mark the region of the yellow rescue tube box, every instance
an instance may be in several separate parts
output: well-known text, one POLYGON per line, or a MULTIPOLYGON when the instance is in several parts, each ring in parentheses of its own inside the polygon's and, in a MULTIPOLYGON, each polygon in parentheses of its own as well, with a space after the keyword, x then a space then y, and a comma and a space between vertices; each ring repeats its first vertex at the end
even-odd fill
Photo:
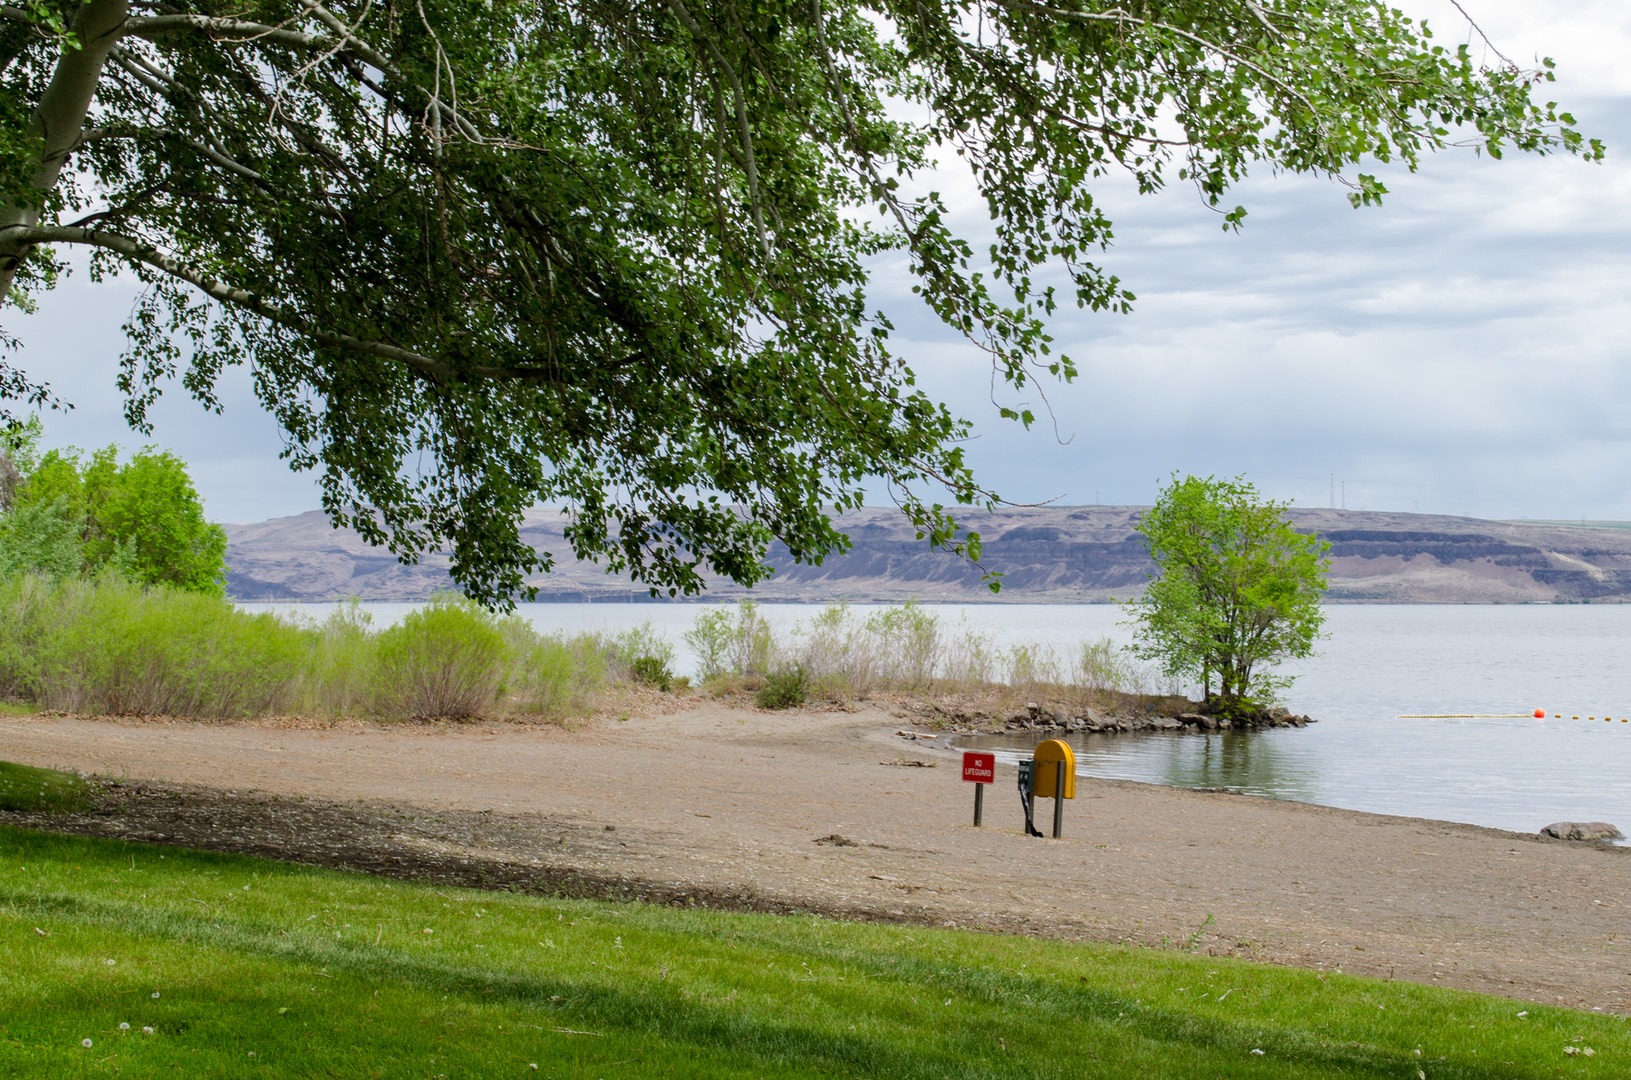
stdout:
POLYGON ((1039 744, 1034 751, 1033 793, 1036 797, 1059 798, 1056 788, 1059 761, 1064 763, 1064 785, 1063 798, 1074 799, 1076 778, 1074 752, 1067 743, 1058 739, 1050 739, 1039 744))

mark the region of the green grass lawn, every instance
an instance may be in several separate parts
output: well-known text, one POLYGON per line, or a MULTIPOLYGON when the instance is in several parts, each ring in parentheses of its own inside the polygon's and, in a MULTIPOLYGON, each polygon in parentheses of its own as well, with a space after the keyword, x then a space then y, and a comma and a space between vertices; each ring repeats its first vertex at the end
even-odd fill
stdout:
POLYGON ((927 1077, 1623 1077, 1631 1073, 1631 1033, 1625 1020, 1465 993, 1151 950, 1065 944, 961 932, 548 899, 417 886, 245 858, 0 828, 0 1077, 179 1076, 461 1077, 788 1076, 927 1077))
POLYGON ((89 802, 88 785, 75 774, 0 761, 0 810, 19 811, 76 811, 85 808, 89 802))

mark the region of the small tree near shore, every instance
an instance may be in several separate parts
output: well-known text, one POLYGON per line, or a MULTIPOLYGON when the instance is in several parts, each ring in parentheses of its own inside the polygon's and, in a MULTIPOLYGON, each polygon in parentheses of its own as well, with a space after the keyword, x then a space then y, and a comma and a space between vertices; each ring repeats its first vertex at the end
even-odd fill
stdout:
POLYGON ((203 505, 182 460, 169 452, 146 447, 121 465, 116 445, 93 453, 87 462, 78 449, 38 453, 39 423, 35 420, 0 435, 0 579, 24 571, 59 579, 76 574, 91 576, 111 571, 141 584, 162 585, 218 596, 225 594, 227 540, 223 528, 205 520, 203 505))
POLYGON ((1228 714, 1252 711, 1284 689, 1290 679, 1268 674, 1264 669, 1278 661, 1309 656, 1324 621, 1319 599, 1326 585, 1329 543, 1294 529, 1285 514, 1287 504, 1261 498, 1254 485, 1239 476, 1231 480, 1175 476, 1137 526, 1158 569, 1139 604, 1134 653, 1160 662, 1165 674, 1198 681, 1211 711, 1228 714))

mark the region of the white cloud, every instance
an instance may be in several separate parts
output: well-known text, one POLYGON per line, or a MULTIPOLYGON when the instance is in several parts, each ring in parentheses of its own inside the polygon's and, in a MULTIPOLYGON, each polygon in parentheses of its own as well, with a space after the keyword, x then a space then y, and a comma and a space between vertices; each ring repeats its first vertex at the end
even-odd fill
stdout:
POLYGON ((1495 516, 1631 518, 1631 172, 1620 160, 1631 141, 1631 84, 1620 64, 1631 43, 1631 19, 1621 4, 1491 3, 1471 5, 1486 30, 1517 60, 1550 53, 1560 63, 1555 95, 1573 109, 1585 133, 1608 140, 1611 157, 1599 166, 1566 157, 1489 160, 1461 150, 1428 158, 1419 174, 1386 173, 1392 193, 1383 207, 1352 211, 1330 182, 1287 177, 1253 178, 1236 193, 1250 211, 1244 233, 1228 236, 1187 191, 1115 202, 1118 241, 1104 261, 1140 296, 1133 316, 1061 318, 1055 334, 1083 368, 1080 383, 1051 394, 1066 445, 991 422, 977 360, 947 360, 955 346, 938 337, 913 346, 928 385, 974 416, 981 434, 970 457, 999 490, 1017 500, 1146 502, 1170 471, 1249 475, 1271 494, 1325 506, 1334 480, 1348 479, 1348 505, 1495 516))

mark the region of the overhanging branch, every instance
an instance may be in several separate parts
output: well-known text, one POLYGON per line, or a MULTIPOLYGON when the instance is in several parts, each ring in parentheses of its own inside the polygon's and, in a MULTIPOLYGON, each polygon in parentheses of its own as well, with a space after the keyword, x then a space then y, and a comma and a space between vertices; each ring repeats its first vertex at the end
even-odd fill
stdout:
POLYGON ((0 240, 29 245, 57 243, 76 244, 105 249, 157 270, 169 277, 189 283, 217 301, 250 312, 293 331, 316 342, 390 360, 436 381, 449 381, 456 375, 444 362, 391 344, 328 331, 312 325, 310 321, 255 293, 222 282, 145 243, 123 235, 102 230, 63 226, 16 227, 0 229, 0 240))
POLYGON ((0 227, 0 244, 11 242, 28 246, 53 243, 76 244, 104 249, 192 285, 217 301, 251 313, 290 330, 318 344, 347 350, 392 361, 427 379, 443 384, 470 379, 541 383, 557 380, 560 374, 555 366, 485 365, 457 368, 434 357, 385 342, 325 330, 306 318, 258 294, 223 282, 144 242, 110 231, 70 226, 0 227))

